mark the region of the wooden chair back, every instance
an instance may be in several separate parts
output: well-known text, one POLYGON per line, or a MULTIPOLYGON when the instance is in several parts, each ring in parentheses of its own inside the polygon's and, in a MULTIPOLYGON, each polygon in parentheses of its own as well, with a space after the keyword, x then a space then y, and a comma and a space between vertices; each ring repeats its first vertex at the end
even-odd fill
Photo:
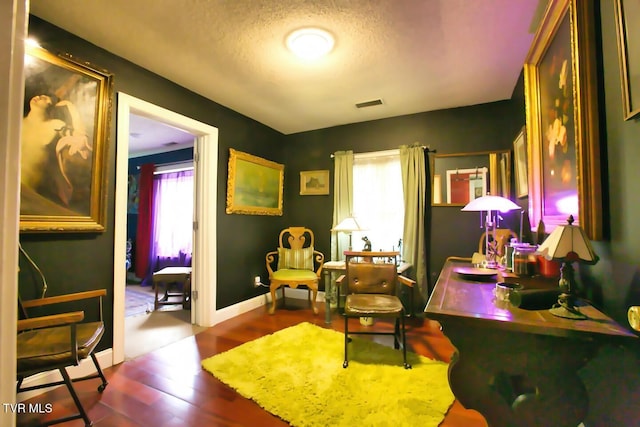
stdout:
POLYGON ((279 237, 279 248, 301 249, 309 247, 314 245, 314 234, 312 230, 305 227, 289 227, 281 230, 279 237))

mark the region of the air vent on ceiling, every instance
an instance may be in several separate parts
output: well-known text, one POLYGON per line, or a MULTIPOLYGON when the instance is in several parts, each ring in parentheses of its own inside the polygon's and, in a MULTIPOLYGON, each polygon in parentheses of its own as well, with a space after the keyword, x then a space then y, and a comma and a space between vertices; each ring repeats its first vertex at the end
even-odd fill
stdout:
POLYGON ((384 104, 383 103, 382 99, 374 99, 376 100, 367 101, 355 104, 357 108, 363 108, 375 106, 380 105, 384 104))
POLYGON ((163 145, 168 147, 169 146, 179 145, 178 144, 178 142, 172 141, 170 142, 164 143, 163 145))

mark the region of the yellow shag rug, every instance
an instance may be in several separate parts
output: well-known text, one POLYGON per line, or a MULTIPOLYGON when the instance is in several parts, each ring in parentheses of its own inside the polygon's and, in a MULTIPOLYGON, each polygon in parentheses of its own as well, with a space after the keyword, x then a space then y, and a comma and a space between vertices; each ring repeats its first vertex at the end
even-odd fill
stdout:
POLYGON ((402 351, 354 336, 349 346, 349 367, 342 368, 344 339, 342 333, 305 322, 244 344, 228 351, 203 360, 202 367, 245 397, 253 400, 266 410, 295 426, 408 426, 437 427, 454 401, 447 377, 448 364, 408 352, 407 358, 414 368, 407 370, 402 367, 402 351))

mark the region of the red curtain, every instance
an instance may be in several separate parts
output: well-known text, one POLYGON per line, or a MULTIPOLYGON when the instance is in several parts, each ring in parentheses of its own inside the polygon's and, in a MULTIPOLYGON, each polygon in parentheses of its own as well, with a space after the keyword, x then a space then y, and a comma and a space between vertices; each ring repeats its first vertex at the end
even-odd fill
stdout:
POLYGON ((155 164, 142 164, 140 170, 139 195, 138 218, 136 237, 136 251, 135 272, 136 276, 141 278, 146 276, 149 263, 149 257, 151 241, 152 225, 153 191, 153 183, 155 164))

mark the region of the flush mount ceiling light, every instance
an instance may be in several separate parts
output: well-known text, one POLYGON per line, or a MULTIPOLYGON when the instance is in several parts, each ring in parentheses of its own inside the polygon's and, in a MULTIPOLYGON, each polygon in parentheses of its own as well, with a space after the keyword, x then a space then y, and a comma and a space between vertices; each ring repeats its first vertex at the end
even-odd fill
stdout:
POLYGON ((328 32, 318 28, 303 28, 292 32, 287 38, 286 43, 287 47, 297 56, 303 59, 310 60, 314 60, 326 55, 333 49, 334 43, 334 37, 328 32))

